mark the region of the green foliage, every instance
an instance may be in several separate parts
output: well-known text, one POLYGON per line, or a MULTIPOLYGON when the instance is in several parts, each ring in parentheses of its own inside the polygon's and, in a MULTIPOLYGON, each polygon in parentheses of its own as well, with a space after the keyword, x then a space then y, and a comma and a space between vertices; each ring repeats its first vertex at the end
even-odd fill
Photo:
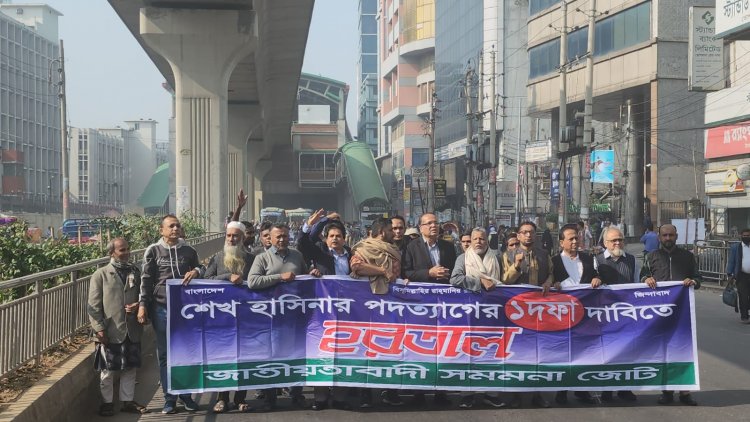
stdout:
POLYGON ((558 214, 556 213, 548 213, 545 217, 545 221, 551 223, 557 223, 558 221, 558 214))
MULTIPOLYGON (((134 214, 129 214, 118 218, 100 218, 95 220, 101 228, 102 243, 71 244, 67 238, 47 239, 39 243, 31 243, 27 235, 28 223, 21 221, 0 227, 0 281, 12 279, 103 257, 106 255, 106 240, 116 237, 123 237, 129 241, 132 250, 141 249, 158 240, 160 236, 159 229, 161 221, 161 216, 142 216, 134 214)), ((185 215, 180 218, 187 239, 202 236, 205 232, 200 224, 199 219, 192 215, 185 215)), ((30 287, 0 292, 0 303, 23 296, 28 293, 30 287)), ((46 281, 44 286, 49 287, 67 281, 66 276, 59 279, 46 281)), ((79 272, 79 277, 93 272, 93 268, 85 272, 79 272)))

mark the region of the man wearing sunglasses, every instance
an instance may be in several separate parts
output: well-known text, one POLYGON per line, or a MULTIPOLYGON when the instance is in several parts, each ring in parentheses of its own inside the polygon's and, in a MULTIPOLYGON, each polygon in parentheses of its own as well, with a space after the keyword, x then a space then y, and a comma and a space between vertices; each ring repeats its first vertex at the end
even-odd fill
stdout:
MULTIPOLYGON (((604 284, 608 285, 632 283, 637 283, 640 281, 636 268, 636 260, 634 255, 625 253, 625 243, 624 236, 621 230, 613 226, 605 227, 602 237, 604 245, 606 249, 601 253, 596 256, 596 261, 600 278, 604 284)), ((632 402, 637 400, 636 395, 630 391, 624 390, 617 392, 617 397, 625 401, 632 402)), ((613 391, 604 391, 601 395, 602 401, 607 402, 613 401, 613 391)))

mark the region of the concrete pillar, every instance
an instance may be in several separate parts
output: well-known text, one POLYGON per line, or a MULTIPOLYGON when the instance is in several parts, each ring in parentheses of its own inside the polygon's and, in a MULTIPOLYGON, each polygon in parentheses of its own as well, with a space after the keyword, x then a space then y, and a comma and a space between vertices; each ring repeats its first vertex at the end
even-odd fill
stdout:
POLYGON ((191 9, 168 9, 148 7, 140 9, 140 30, 143 40, 169 63, 174 74, 176 108, 175 112, 176 142, 175 177, 177 215, 190 211, 204 218, 204 227, 211 231, 221 231, 227 211, 228 106, 227 101, 229 79, 237 63, 253 51, 257 43, 257 26, 252 11, 191 9))
POLYGON ((254 198, 255 218, 260 219, 260 210, 266 206, 263 202, 263 196, 262 183, 265 176, 272 168, 272 162, 269 160, 261 160, 255 164, 255 165, 251 172, 254 182, 254 198))
POLYGON ((249 169, 249 161, 253 159, 247 155, 248 139, 252 136, 262 137, 261 107, 256 104, 229 104, 228 131, 228 165, 227 184, 229 188, 227 205, 230 212, 236 207, 236 195, 241 187, 248 196, 248 203, 240 217, 241 220, 252 219, 253 211, 253 204, 252 199, 254 187, 246 182, 249 169))

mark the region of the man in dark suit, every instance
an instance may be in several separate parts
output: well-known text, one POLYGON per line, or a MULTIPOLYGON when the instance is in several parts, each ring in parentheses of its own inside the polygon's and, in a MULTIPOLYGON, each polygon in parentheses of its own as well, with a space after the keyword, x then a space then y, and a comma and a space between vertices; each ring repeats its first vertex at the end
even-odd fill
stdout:
MULTIPOLYGON (((450 284, 450 278, 456 259, 456 251, 452 243, 439 238, 439 226, 437 218, 434 214, 428 213, 422 215, 419 220, 420 237, 413 240, 408 244, 404 257, 403 271, 404 277, 410 281, 450 284)), ((445 392, 436 391, 434 397, 434 403, 439 406, 447 406, 451 403, 445 392)), ((419 405, 425 402, 424 392, 418 391, 414 393, 413 404, 419 405)))
MULTIPOLYGON (((594 263, 594 256, 578 250, 579 243, 578 228, 577 224, 569 224, 562 227, 559 233, 560 245, 562 249, 561 253, 552 258, 553 266, 554 288, 558 290, 564 287, 569 287, 581 284, 589 284, 594 288, 599 287, 602 283, 594 263)), ((577 391, 573 394, 581 401, 588 404, 595 404, 596 400, 587 391, 577 391)), ((559 391, 555 397, 555 401, 562 406, 568 403, 567 391, 559 391)))
POLYGON ((298 250, 303 254, 306 263, 310 264, 320 271, 321 275, 337 275, 348 276, 350 272, 349 261, 351 257, 351 250, 345 243, 346 230, 341 222, 334 220, 327 220, 322 230, 323 238, 322 242, 318 237, 319 231, 319 222, 323 217, 323 210, 320 210, 309 217, 307 223, 303 226, 298 244, 298 250))
POLYGON ((456 259, 456 252, 453 244, 449 242, 439 238, 439 227, 437 218, 434 214, 428 213, 422 215, 419 220, 419 228, 421 237, 410 242, 404 255, 403 276, 410 281, 439 283, 448 284, 456 259))
POLYGON ((750 324, 749 314, 750 304, 750 229, 743 229, 741 233, 741 242, 731 247, 727 268, 727 273, 730 279, 735 278, 739 299, 739 310, 741 322, 745 324, 750 324))

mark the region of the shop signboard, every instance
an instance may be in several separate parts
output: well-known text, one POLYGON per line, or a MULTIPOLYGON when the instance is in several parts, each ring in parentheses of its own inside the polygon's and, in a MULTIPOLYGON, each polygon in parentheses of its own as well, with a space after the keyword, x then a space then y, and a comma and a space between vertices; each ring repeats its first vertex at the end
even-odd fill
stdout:
POLYGON ((719 170, 710 170, 705 173, 705 191, 707 195, 730 194, 744 194, 745 190, 744 182, 738 177, 735 169, 721 169, 719 170))
POLYGON ((705 158, 709 159, 726 157, 738 155, 750 154, 750 122, 746 121, 738 124, 723 126, 707 129, 705 132, 705 158))

